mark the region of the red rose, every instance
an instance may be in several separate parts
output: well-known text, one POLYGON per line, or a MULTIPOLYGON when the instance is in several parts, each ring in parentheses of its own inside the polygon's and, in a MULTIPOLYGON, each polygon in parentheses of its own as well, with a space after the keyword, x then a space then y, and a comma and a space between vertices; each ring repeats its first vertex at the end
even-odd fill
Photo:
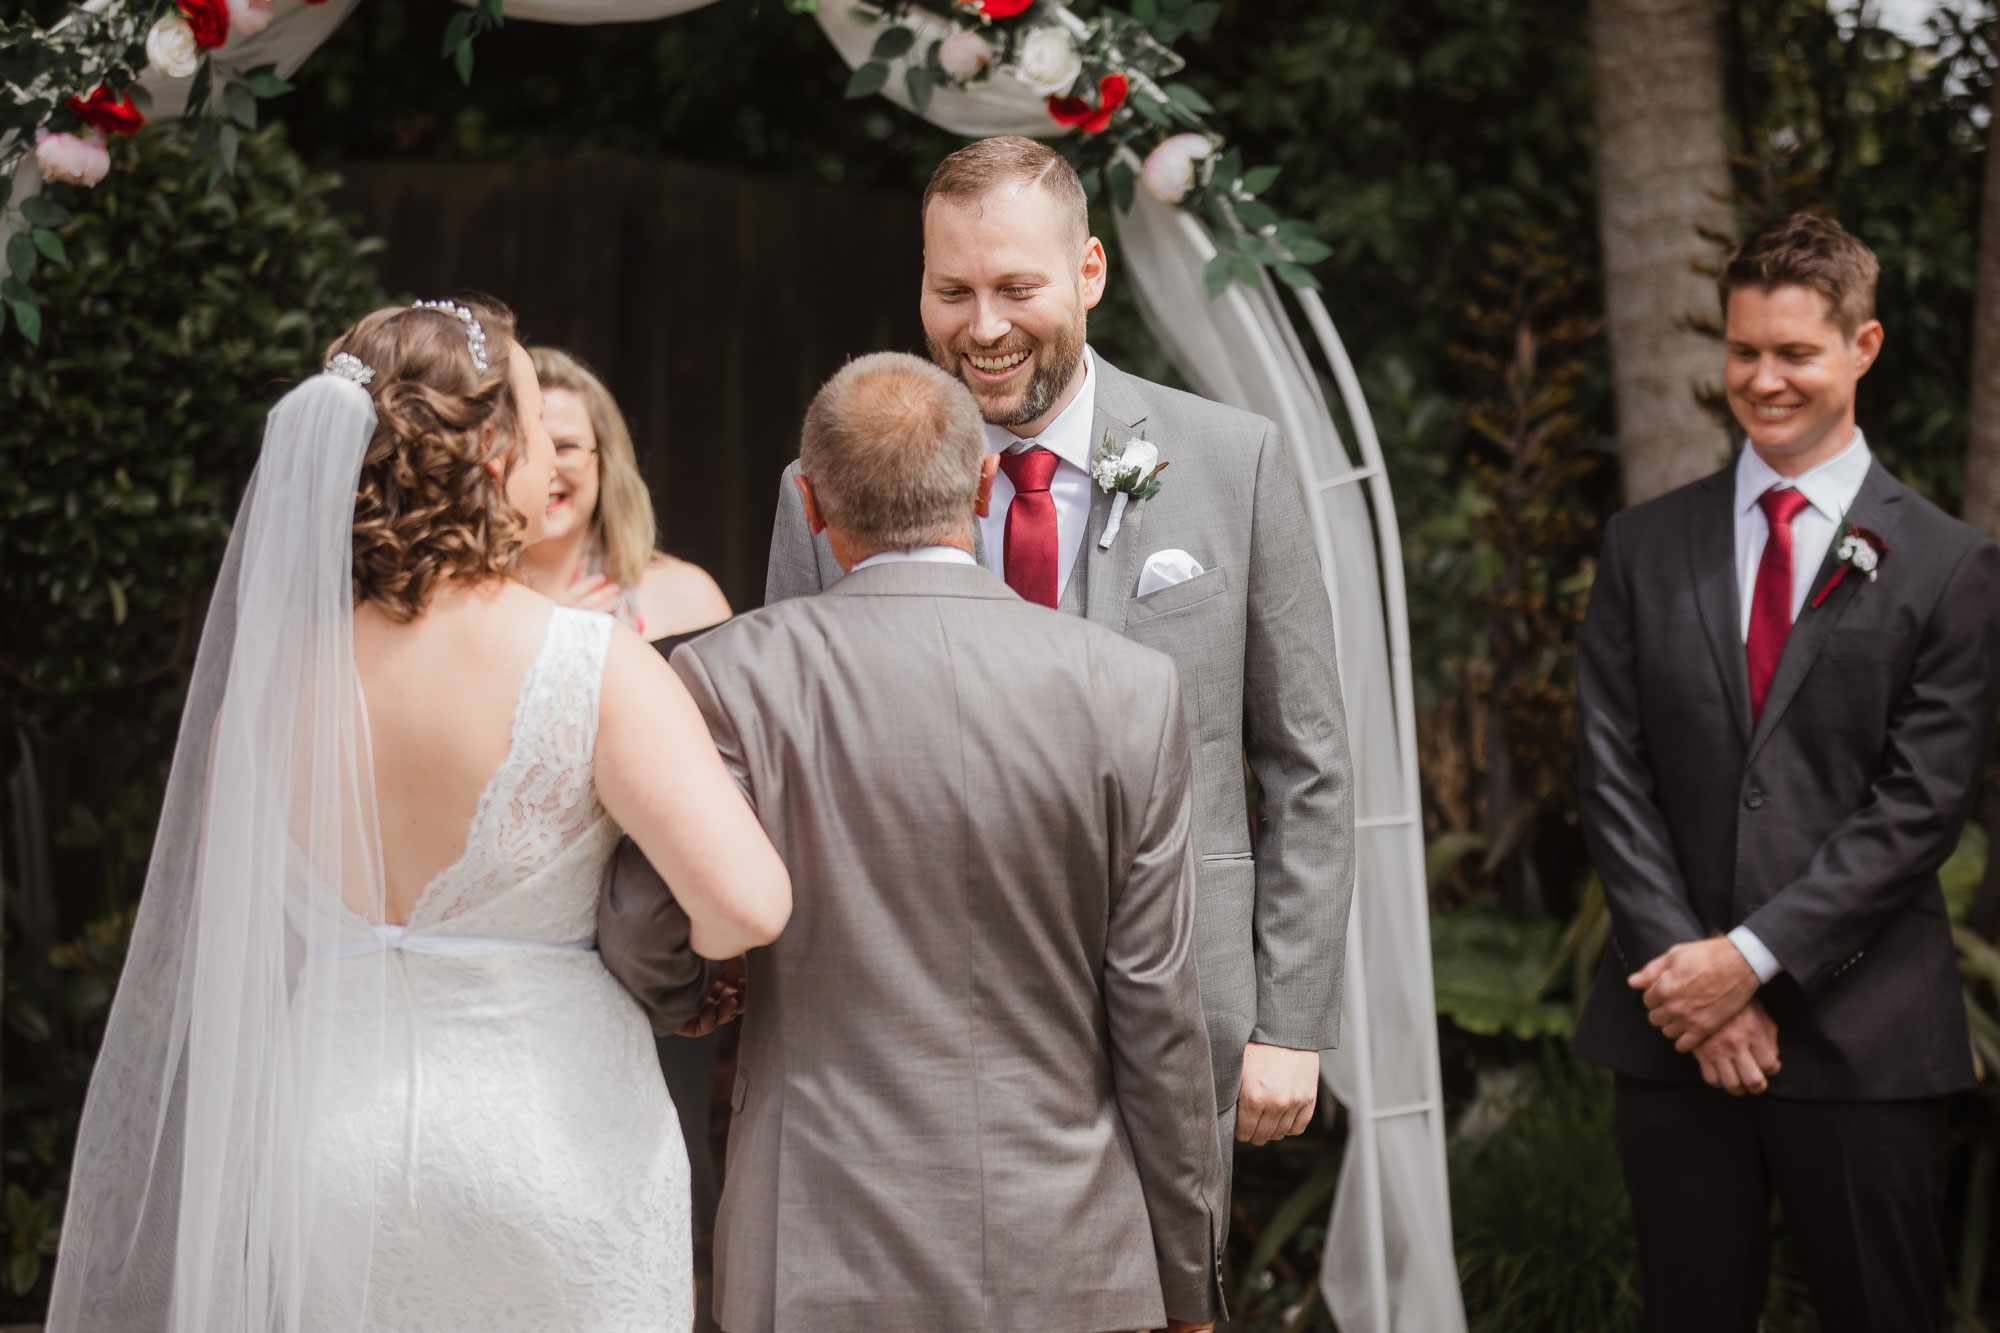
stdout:
POLYGON ((1083 98, 1050 96, 1047 100, 1048 113, 1059 125, 1079 127, 1085 135, 1101 133, 1108 127, 1113 115, 1126 101, 1129 91, 1128 80, 1123 75, 1111 74, 1100 79, 1098 105, 1094 107, 1083 98))
POLYGON ((178 7, 191 28, 196 47, 201 50, 213 50, 221 47, 227 42, 230 30, 229 10, 225 0, 177 0, 178 7))
POLYGON ((147 124, 147 120, 127 93, 114 101, 107 89, 100 85, 87 98, 69 97, 65 105, 87 125, 109 134, 132 134, 147 124))
POLYGON ((968 7, 990 20, 999 20, 1017 16, 1029 8, 1034 0, 964 0, 968 7))

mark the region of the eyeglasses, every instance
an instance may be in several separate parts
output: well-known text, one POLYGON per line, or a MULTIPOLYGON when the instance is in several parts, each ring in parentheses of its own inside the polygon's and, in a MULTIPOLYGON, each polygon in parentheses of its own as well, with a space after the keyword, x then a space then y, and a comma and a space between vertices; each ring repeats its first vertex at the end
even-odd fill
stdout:
POLYGON ((599 451, 594 448, 588 448, 573 442, 562 442, 555 445, 556 465, 568 471, 579 471, 591 465, 588 460, 593 460, 599 451))

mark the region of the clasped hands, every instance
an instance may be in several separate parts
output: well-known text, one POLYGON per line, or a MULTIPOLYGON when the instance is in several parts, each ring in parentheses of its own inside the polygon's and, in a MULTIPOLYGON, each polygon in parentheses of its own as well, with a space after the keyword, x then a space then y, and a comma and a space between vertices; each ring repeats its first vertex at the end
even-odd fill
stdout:
POLYGON ((675 1035, 692 1038, 705 1036, 738 1017, 746 1010, 748 986, 746 958, 739 956, 724 963, 720 977, 713 984, 696 1015, 676 1030, 675 1035))
POLYGON ((1676 1051, 1694 1054, 1706 1082, 1736 1095, 1763 1093, 1768 1087, 1768 1077, 1779 1072, 1777 1028, 1755 996, 1761 984, 1754 970, 1733 943, 1723 936, 1676 945, 1627 978, 1629 986, 1642 992, 1651 1023, 1675 1044, 1676 1051))

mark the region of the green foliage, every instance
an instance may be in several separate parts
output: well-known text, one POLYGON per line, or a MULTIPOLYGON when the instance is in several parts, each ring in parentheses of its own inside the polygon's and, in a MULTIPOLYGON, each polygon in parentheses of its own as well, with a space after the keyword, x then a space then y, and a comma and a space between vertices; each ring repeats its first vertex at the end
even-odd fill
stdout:
POLYGON ((1469 1032, 1482 1035, 1508 1034, 1523 1039, 1551 1036, 1569 1037, 1574 1031, 1574 1014, 1570 1006, 1545 999, 1545 975, 1559 945, 1563 924, 1551 917, 1476 904, 1432 918, 1431 938, 1438 1012, 1469 1032))
POLYGON ((1494 1133, 1477 1145, 1461 1140, 1452 1145, 1451 1178, 1454 1237, 1469 1320, 1476 1333, 1544 1333, 1548 1330, 1590 1330, 1594 1333, 1621 1333, 1642 1327, 1635 1250, 1613 1130, 1612 1088, 1609 1080, 1580 1066, 1551 1058, 1538 1091, 1494 1133))
MULTIPOLYGON (((364 246, 356 246, 319 197, 333 182, 309 175, 275 128, 243 136, 239 177, 213 190, 192 152, 193 131, 173 126, 115 145, 116 168, 96 191, 80 197, 62 236, 73 263, 43 276, 51 313, 41 347, 9 358, 2 374, 12 409, 0 424, 0 672, 15 689, 34 696, 121 687, 171 674, 191 646, 205 590, 276 390, 312 371, 330 338, 376 300, 364 246)), ((10 692, 9 722, 17 721, 23 695, 10 692)))

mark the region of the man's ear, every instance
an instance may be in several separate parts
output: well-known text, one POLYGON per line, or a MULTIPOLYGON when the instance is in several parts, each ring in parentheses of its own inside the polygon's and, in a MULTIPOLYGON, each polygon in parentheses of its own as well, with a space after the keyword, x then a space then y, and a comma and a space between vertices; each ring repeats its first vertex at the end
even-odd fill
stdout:
POLYGON ((982 518, 989 516, 992 487, 999 468, 1000 456, 997 452, 988 454, 982 461, 975 502, 975 514, 982 518))
POLYGON ((827 525, 824 517, 817 503, 809 480, 803 474, 794 474, 794 480, 802 496, 804 513, 810 530, 815 536, 825 531, 827 525))
POLYGON ((1885 330, 1879 320, 1870 319, 1858 329, 1854 340, 1857 353, 1857 375, 1865 375, 1879 357, 1885 337, 1885 330))
POLYGON ((1088 239, 1079 263, 1078 278, 1084 309, 1093 309, 1102 299, 1108 279, 1108 260, 1102 243, 1097 237, 1093 236, 1088 239))

